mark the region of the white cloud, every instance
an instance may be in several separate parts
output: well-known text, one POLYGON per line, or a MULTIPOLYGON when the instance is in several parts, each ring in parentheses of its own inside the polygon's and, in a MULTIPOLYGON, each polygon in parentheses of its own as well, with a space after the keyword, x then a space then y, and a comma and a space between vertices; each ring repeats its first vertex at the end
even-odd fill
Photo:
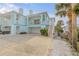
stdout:
POLYGON ((50 18, 55 17, 55 14, 52 13, 51 15, 49 12, 49 17, 52 17, 50 18))
POLYGON ((12 10, 17 10, 18 7, 13 4, 9 4, 7 3, 5 4, 0 4, 1 5, 0 8, 0 13, 4 13, 12 10))

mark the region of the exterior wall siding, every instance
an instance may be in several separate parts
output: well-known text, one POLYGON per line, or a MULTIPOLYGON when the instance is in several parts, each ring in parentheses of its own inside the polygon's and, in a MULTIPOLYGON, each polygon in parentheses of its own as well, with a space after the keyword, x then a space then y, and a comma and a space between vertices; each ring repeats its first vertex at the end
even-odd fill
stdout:
MULTIPOLYGON (((40 31, 40 29, 47 28, 49 27, 49 24, 48 23, 44 23, 44 22, 49 20, 48 16, 46 15, 48 14, 41 14, 37 15, 40 17, 35 17, 29 18, 30 15, 25 17, 26 16, 20 15, 18 16, 18 20, 17 18, 17 14, 13 12, 12 12, 10 16, 10 21, 7 23, 11 23, 9 24, 11 27, 11 31, 10 29, 11 33, 12 34, 16 34, 18 31, 18 33, 22 32, 33 33, 34 31, 40 33, 37 31, 40 31), (41 22, 39 24, 35 24, 34 21, 35 20, 39 20, 41 22), (17 27, 18 27, 18 28, 17 29, 17 27), (35 31, 35 29, 36 29, 36 30, 35 31)), ((0 27, 1 25, 4 26, 4 19, 3 21, 4 17, 0 16, 0 27)))

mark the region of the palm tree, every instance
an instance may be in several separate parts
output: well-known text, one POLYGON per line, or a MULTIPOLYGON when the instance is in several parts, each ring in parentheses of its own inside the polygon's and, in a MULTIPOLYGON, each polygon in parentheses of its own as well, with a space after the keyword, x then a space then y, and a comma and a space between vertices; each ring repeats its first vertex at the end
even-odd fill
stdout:
POLYGON ((69 30, 70 34, 68 34, 72 37, 70 39, 72 40, 70 40, 72 43, 72 48, 73 46, 76 50, 77 48, 77 34, 76 23, 76 19, 79 14, 79 4, 69 3, 58 3, 60 4, 56 4, 56 8, 57 12, 56 15, 60 15, 62 17, 63 16, 67 16, 69 19, 69 30))
POLYGON ((58 35, 58 36, 62 35, 60 34, 63 33, 63 27, 62 29, 63 23, 62 19, 61 21, 60 19, 57 23, 57 25, 55 27, 55 31, 58 35))

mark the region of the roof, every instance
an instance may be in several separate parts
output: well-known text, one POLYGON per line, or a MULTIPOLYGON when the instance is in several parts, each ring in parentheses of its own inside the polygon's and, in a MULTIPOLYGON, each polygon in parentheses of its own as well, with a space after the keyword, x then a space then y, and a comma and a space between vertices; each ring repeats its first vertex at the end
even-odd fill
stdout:
POLYGON ((45 11, 46 12, 35 13, 36 14, 26 15, 30 17, 39 16, 42 14, 45 14, 49 17, 47 12, 45 11))
POLYGON ((27 16, 31 17, 40 16, 42 14, 46 14, 48 17, 49 18, 48 14, 45 10, 45 12, 35 13, 31 15, 26 15, 26 16, 19 13, 19 12, 14 11, 10 11, 3 14, 1 12, 0 15, 5 16, 6 15, 7 16, 11 14, 13 12, 17 14, 17 15, 21 15, 25 17, 29 17, 27 16))
POLYGON ((6 16, 4 15, 9 15, 13 12, 17 14, 17 15, 21 15, 25 17, 27 17, 23 15, 18 12, 14 11, 10 11, 8 12, 7 12, 3 14, 0 13, 0 15, 6 16))

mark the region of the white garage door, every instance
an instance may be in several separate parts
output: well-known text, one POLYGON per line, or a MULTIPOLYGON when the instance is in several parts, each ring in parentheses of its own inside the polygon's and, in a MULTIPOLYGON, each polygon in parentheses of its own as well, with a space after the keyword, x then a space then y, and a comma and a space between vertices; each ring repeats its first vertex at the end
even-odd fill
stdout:
POLYGON ((40 29, 42 28, 36 27, 35 28, 31 28, 31 33, 40 34, 40 29))

